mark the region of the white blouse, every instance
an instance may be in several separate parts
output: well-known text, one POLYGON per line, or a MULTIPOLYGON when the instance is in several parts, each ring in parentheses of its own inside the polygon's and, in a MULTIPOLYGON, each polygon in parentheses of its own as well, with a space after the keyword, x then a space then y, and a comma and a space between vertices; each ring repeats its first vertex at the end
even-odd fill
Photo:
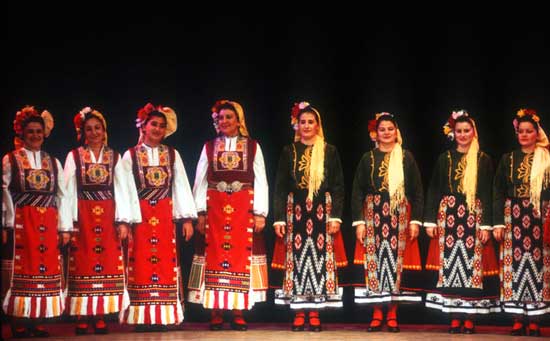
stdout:
MULTIPOLYGON (((73 223, 71 213, 70 201, 67 194, 62 166, 58 159, 51 156, 57 166, 57 185, 56 202, 58 213, 58 232, 70 232, 73 228, 73 223)), ((15 209, 9 188, 12 178, 11 164, 8 155, 5 155, 2 160, 3 167, 2 182, 2 189, 3 195, 2 206, 2 226, 8 228, 13 228, 15 220, 15 209)), ((32 151, 22 147, 26 154, 32 169, 41 169, 41 158, 40 151, 32 151)))
MULTIPOLYGON (((178 151, 175 149, 175 157, 172 178, 173 219, 197 219, 197 212, 191 189, 183 162, 178 151)), ((139 201, 134 177, 132 171, 133 166, 130 152, 128 149, 125 153, 122 159, 125 169, 128 169, 131 175, 128 182, 130 183, 129 191, 131 191, 130 204, 139 211, 133 214, 139 213, 139 222, 141 222, 141 213, 139 209, 139 201)), ((158 147, 151 147, 145 144, 141 144, 146 148, 149 166, 159 166, 159 156, 158 147)))
MULTIPOLYGON (((254 196, 253 211, 255 215, 260 215, 267 218, 268 212, 268 186, 263 155, 262 151, 258 143, 253 163, 254 177, 254 196)), ((198 212, 206 212, 206 203, 208 184, 207 176, 208 166, 208 158, 206 154, 206 146, 203 147, 197 167, 194 187, 193 191, 198 212)), ((237 136, 233 137, 225 137, 225 151, 235 151, 236 149, 237 136)))
MULTIPOLYGON (((119 159, 114 167, 114 186, 115 212, 115 222, 134 223, 141 222, 132 213, 131 203, 132 201, 130 197, 134 192, 127 190, 129 178, 133 175, 124 168, 122 160, 119 159)), ((67 186, 67 193, 71 204, 72 220, 78 222, 78 199, 77 186, 76 165, 72 151, 69 152, 65 161, 64 173, 67 186)), ((102 160, 104 148, 102 147, 97 161, 93 152, 90 153, 92 163, 98 163, 98 160, 102 160)))

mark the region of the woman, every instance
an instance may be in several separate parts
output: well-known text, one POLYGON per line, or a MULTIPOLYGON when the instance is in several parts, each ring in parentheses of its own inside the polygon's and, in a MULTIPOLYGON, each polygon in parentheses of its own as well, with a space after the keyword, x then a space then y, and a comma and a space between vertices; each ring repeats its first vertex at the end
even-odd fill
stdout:
POLYGON ((177 127, 176 113, 168 107, 154 106, 149 103, 139 110, 136 125, 140 130, 140 138, 137 145, 125 152, 123 158, 124 166, 134 174, 129 183, 130 206, 139 211, 132 213, 133 221, 141 222, 133 226, 131 234, 132 238, 129 244, 128 279, 128 290, 130 298, 130 305, 121 318, 123 322, 136 325, 136 331, 167 331, 166 325, 182 323, 183 316, 182 298, 175 229, 175 222, 183 222, 183 234, 187 242, 193 234, 192 220, 197 217, 196 210, 183 162, 178 152, 172 147, 162 144, 163 139, 173 133, 177 127))
POLYGON ((72 203, 72 210, 75 229, 70 249, 68 280, 68 309, 69 315, 77 316, 76 335, 87 334, 88 320, 93 321, 95 334, 106 334, 108 330, 103 315, 118 312, 125 309, 128 303, 128 295, 126 288, 121 240, 127 237, 129 223, 133 223, 129 203, 127 187, 128 178, 131 174, 124 169, 119 154, 107 146, 106 120, 99 111, 86 107, 76 114, 73 121, 77 132, 77 138, 82 146, 73 150, 67 155, 64 171, 67 182, 67 191, 72 203))
POLYGON ((291 309, 296 310, 292 327, 292 331, 302 331, 305 327, 305 310, 309 308, 309 330, 320 332, 322 328, 318 310, 325 307, 342 307, 342 289, 338 284, 337 270, 347 264, 340 228, 344 197, 344 181, 339 155, 335 147, 325 142, 320 113, 307 102, 302 102, 292 107, 291 122, 295 131, 294 143, 284 147, 280 157, 276 179, 274 205, 275 216, 274 229, 277 236, 272 267, 284 271, 283 288, 275 291, 275 304, 289 304, 291 309))
POLYGON ((543 221, 542 217, 546 217, 549 209, 550 155, 547 149, 549 145, 548 139, 540 124, 540 119, 534 110, 520 109, 513 122, 520 148, 504 155, 501 159, 497 169, 494 181, 493 198, 494 227, 493 234, 497 241, 502 242, 500 248, 500 270, 501 290, 500 300, 503 311, 514 316, 514 323, 511 331, 511 335, 523 335, 527 333, 533 336, 540 336, 540 330, 538 322, 539 317, 550 312, 550 268, 547 261, 550 256, 550 245, 543 243, 543 221))
POLYGON ((197 228, 199 233, 189 283, 189 301, 202 304, 206 309, 212 309, 210 325, 210 330, 221 330, 223 326, 223 310, 232 310, 233 316, 231 327, 236 330, 247 331, 247 324, 242 311, 251 309, 255 303, 265 301, 268 285, 264 238, 262 233, 268 211, 268 187, 262 151, 259 144, 248 136, 243 109, 238 102, 222 100, 216 102, 212 109, 212 114, 215 129, 219 136, 204 145, 197 167, 194 189, 195 200, 199 213, 197 228))
POLYGON ((369 304, 373 306, 373 316, 368 328, 368 332, 381 331, 383 317, 382 304, 387 305, 386 324, 389 332, 399 332, 397 317, 397 302, 419 302, 421 297, 404 286, 404 270, 421 270, 421 266, 417 240, 423 204, 423 192, 420 174, 416 163, 411 153, 402 149, 402 138, 394 116, 383 111, 369 122, 369 133, 372 140, 376 143, 376 147, 363 155, 355 173, 352 195, 352 213, 357 239, 354 263, 362 265, 361 276, 364 281, 355 290, 355 302, 361 304, 369 304))
POLYGON ((60 252, 58 246, 60 238, 65 246, 69 241, 72 224, 61 164, 56 158, 41 150, 42 144, 53 128, 53 119, 49 112, 45 111, 40 114, 33 106, 26 106, 15 115, 14 126, 16 137, 16 149, 3 157, 3 243, 7 244, 7 231, 11 229, 14 243, 13 254, 14 264, 9 288, 3 303, 3 309, 7 316, 13 316, 12 331, 13 337, 46 337, 50 334, 39 323, 41 319, 58 317, 63 313, 64 305, 62 282, 62 265, 60 252))
POLYGON ((428 235, 432 238, 426 268, 437 272, 436 288, 428 293, 426 299, 426 306, 451 314, 449 333, 463 333, 470 334, 475 332, 473 318, 476 314, 484 314, 500 311, 497 300, 498 290, 498 266, 490 234, 492 218, 492 186, 493 168, 491 158, 479 149, 478 136, 475 122, 465 110, 453 112, 444 127, 444 132, 451 141, 456 141, 456 147, 441 154, 435 166, 427 194, 424 226, 428 235))

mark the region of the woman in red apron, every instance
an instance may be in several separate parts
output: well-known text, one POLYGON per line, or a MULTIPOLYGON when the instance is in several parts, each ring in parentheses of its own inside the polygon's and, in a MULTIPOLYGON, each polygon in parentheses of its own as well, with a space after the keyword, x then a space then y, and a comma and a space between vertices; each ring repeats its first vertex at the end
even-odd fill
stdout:
POLYGON ((190 239, 193 233, 192 219, 197 217, 195 205, 183 162, 178 152, 172 147, 161 143, 164 138, 175 132, 177 125, 176 113, 170 108, 149 104, 139 110, 136 125, 140 130, 140 139, 137 145, 126 151, 123 157, 124 167, 133 174, 128 184, 130 207, 135 211, 131 214, 133 221, 140 222, 133 225, 129 244, 128 279, 127 287, 130 299, 130 305, 121 315, 121 320, 126 323, 136 325, 136 331, 165 331, 167 326, 181 323, 184 319, 182 301, 181 278, 176 241, 175 223, 181 222, 186 241, 190 239))
POLYGON ((68 296, 67 309, 70 316, 77 316, 76 334, 86 334, 89 321, 93 323, 95 334, 106 334, 108 330, 103 315, 117 313, 126 307, 129 300, 126 288, 121 239, 125 239, 128 233, 128 223, 133 223, 128 198, 127 183, 130 173, 125 171, 119 154, 107 145, 107 127, 104 117, 99 111, 86 107, 76 114, 74 122, 81 147, 74 149, 67 155, 64 171, 67 182, 67 191, 72 203, 72 210, 75 227, 70 248, 68 279, 68 296))
POLYGON ((61 255, 58 247, 60 242, 64 245, 69 242, 72 220, 70 214, 70 205, 67 198, 61 163, 40 148, 53 127, 53 118, 46 110, 40 115, 34 107, 27 106, 17 113, 14 122, 14 128, 16 135, 16 149, 3 157, 3 243, 7 243, 7 230, 13 230, 13 266, 9 289, 3 302, 3 309, 7 316, 13 316, 12 331, 14 337, 46 337, 50 335, 40 323, 41 319, 59 317, 63 312, 64 308, 61 255))
POLYGON ((255 303, 265 301, 268 284, 264 237, 262 233, 268 211, 268 188, 262 151, 259 144, 249 137, 242 108, 238 102, 222 100, 217 102, 212 109, 215 130, 220 135, 204 145, 197 167, 194 189, 195 200, 199 213, 197 230, 200 234, 196 241, 194 259, 189 281, 189 301, 201 304, 208 309, 212 309, 210 326, 210 330, 220 330, 223 326, 223 310, 229 310, 233 312, 231 327, 236 330, 247 330, 247 324, 242 311, 251 309, 255 303))

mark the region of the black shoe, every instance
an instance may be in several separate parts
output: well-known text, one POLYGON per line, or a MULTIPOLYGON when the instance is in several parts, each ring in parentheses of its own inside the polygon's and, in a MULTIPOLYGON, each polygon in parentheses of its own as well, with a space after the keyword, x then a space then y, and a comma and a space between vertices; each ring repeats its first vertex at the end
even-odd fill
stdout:
POLYGON ((152 330, 150 325, 141 324, 137 324, 139 325, 136 325, 134 331, 137 332, 142 333, 147 332, 151 332, 152 330))
POLYGON ((457 334, 461 333, 461 327, 459 326, 457 327, 449 327, 448 332, 451 334, 457 334))
POLYGON ((529 329, 529 336, 540 337, 541 335, 540 328, 536 328, 538 329, 529 329))
POLYGON ((511 336, 524 336, 525 334, 525 329, 522 327, 517 329, 512 329, 510 333, 511 336))
POLYGON ((475 327, 473 328, 468 328, 464 327, 463 329, 463 333, 466 334, 475 334, 475 327))
MULTIPOLYGON (((394 326, 391 326, 387 325, 387 328, 388 332, 396 333, 400 332, 400 329, 398 325, 394 326)), ((385 323, 387 324, 387 322, 391 321, 395 321, 396 323, 396 320, 395 320, 391 319, 393 320, 389 320, 385 323)))
POLYGON ((382 321, 377 319, 373 319, 371 322, 371 325, 373 321, 377 321, 381 323, 377 326, 373 326, 369 325, 369 327, 367 329, 368 332, 377 332, 382 330, 382 321))
POLYGON ((322 330, 322 326, 321 324, 317 325, 311 325, 310 323, 309 330, 309 331, 316 332, 321 332, 322 330))
POLYGON ((236 323, 233 320, 230 324, 232 329, 238 331, 246 331, 248 329, 248 325, 245 323, 246 324, 236 323))
POLYGON ((94 327, 94 333, 97 334, 108 334, 108 328, 106 327, 100 328, 94 327))
POLYGON ((305 327, 305 324, 298 325, 294 325, 294 323, 291 327, 291 330, 296 332, 300 331, 304 331, 305 327))
POLYGON ((221 323, 214 323, 216 324, 211 323, 209 327, 210 330, 213 331, 218 331, 223 329, 223 322, 221 323))
POLYGON ((31 331, 27 328, 22 329, 24 330, 19 330, 19 331, 12 327, 12 337, 15 338, 28 338, 32 337, 31 331))
POLYGON ((78 335, 86 335, 87 333, 87 331, 88 327, 84 328, 85 327, 78 327, 78 325, 75 329, 75 334, 78 335))
POLYGON ((45 338, 50 336, 50 333, 41 327, 40 328, 36 327, 34 327, 31 331, 33 337, 41 338, 45 338))

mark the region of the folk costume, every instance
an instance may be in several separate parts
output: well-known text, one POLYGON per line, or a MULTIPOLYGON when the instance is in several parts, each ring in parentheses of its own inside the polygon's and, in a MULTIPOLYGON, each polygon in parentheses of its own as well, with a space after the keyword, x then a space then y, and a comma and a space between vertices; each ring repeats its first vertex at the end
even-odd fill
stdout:
POLYGON ((345 191, 343 173, 339 155, 335 147, 325 142, 320 113, 307 102, 302 102, 294 105, 291 116, 291 122, 295 130, 294 143, 283 148, 278 165, 275 185, 274 208, 275 219, 274 226, 280 225, 285 227, 286 232, 283 238, 277 238, 271 268, 283 271, 283 281, 280 289, 275 290, 275 303, 289 305, 296 313, 293 330, 303 330, 304 318, 304 309, 310 309, 310 329, 320 331, 320 321, 318 317, 318 309, 329 307, 342 307, 342 288, 339 284, 338 270, 348 265, 341 232, 329 235, 327 228, 332 221, 341 222, 345 191), (306 112, 315 115, 319 130, 313 145, 302 144, 298 124, 301 114, 306 112))
MULTIPOLYGON (((163 331, 166 325, 182 323, 183 317, 181 273, 178 261, 178 248, 176 242, 175 223, 196 218, 196 210, 183 162, 177 150, 170 146, 162 144, 155 147, 148 146, 141 136, 138 144, 126 151, 123 157, 124 167, 132 172, 133 178, 129 183, 130 206, 134 209, 139 207, 139 211, 132 214, 133 220, 140 222, 132 227, 132 238, 129 242, 128 281, 128 289, 130 304, 121 318, 124 323, 138 325, 136 331, 155 327, 163 331)), ((148 104, 139 111, 136 125, 139 129, 146 125, 151 116, 161 113, 166 119, 167 126, 164 138, 175 132, 177 125, 176 113, 170 108, 148 104)))
MULTIPOLYGON (((71 232, 72 225, 62 166, 58 160, 42 150, 34 151, 23 146, 23 134, 28 121, 37 118, 44 123, 44 137, 48 136, 53 126, 53 119, 49 112, 45 111, 39 114, 34 107, 27 106, 17 113, 14 122, 14 128, 16 135, 16 149, 3 157, 3 179, 2 222, 3 228, 12 231, 13 243, 13 267, 10 275, 9 288, 3 301, 3 309, 6 315, 14 317, 18 322, 22 318, 31 319, 33 325, 40 319, 60 316, 64 310, 64 284, 58 232, 71 232)), ((15 325, 14 336, 20 337, 31 336, 48 336, 47 331, 40 329, 29 330, 15 325)))
MULTIPOLYGON (((118 313, 129 305, 129 297, 127 292, 123 259, 123 249, 117 234, 117 225, 121 223, 136 223, 132 216, 127 186, 131 173, 125 170, 120 154, 108 147, 106 138, 97 158, 86 143, 67 154, 64 171, 67 182, 67 192, 71 200, 72 212, 75 228, 70 247, 68 278, 68 300, 67 309, 69 314, 80 317, 95 316, 101 319, 104 314, 118 313)), ((91 117, 99 119, 106 131, 106 122, 100 112, 87 107, 76 114, 74 120, 78 141, 82 140, 83 123, 91 117)), ((85 333, 85 324, 76 332, 85 333)), ((100 332, 104 328, 98 327, 95 332, 100 332)))
POLYGON ((194 195, 199 215, 206 215, 206 226, 204 235, 197 233, 192 269, 189 280, 189 301, 200 304, 205 308, 212 309, 211 329, 220 329, 223 323, 222 310, 234 310, 233 329, 245 330, 247 325, 240 310, 251 310, 256 303, 265 301, 268 287, 264 236, 262 232, 254 233, 254 215, 266 217, 268 213, 268 186, 262 151, 258 142, 250 138, 245 122, 244 111, 238 102, 222 100, 213 105, 212 114, 215 129, 219 136, 207 142, 203 147, 197 167, 194 188, 194 195), (238 123, 238 132, 236 136, 226 136, 220 132, 218 118, 223 107, 234 112, 238 123))
POLYGON ((535 333, 539 329, 535 319, 550 312, 550 243, 543 241, 549 231, 544 229, 550 209, 550 155, 548 151, 548 139, 539 122, 539 117, 533 110, 521 109, 514 120, 514 126, 518 134, 518 120, 528 118, 538 132, 536 146, 534 152, 526 153, 519 149, 503 155, 498 165, 494 181, 493 198, 494 229, 504 228, 504 238, 500 246, 500 298, 502 309, 505 313, 513 314, 517 318, 512 331, 513 335, 522 335, 524 318, 535 324, 528 329, 535 333))
POLYGON ((373 323, 370 331, 380 331, 382 317, 381 304, 388 304, 388 322, 393 319, 396 325, 387 327, 393 331, 398 331, 396 320, 397 302, 420 302, 421 297, 415 288, 408 288, 404 283, 407 272, 422 270, 417 239, 411 240, 409 233, 410 224, 420 225, 423 205, 423 191, 419 169, 411 153, 401 148, 402 142, 401 135, 391 113, 379 113, 369 125, 371 139, 376 142, 376 148, 364 154, 355 172, 352 195, 352 206, 353 226, 366 225, 366 232, 363 245, 357 239, 353 264, 360 265, 357 270, 361 275, 362 282, 355 287, 355 303, 374 305, 373 323), (383 152, 378 147, 376 128, 380 121, 386 119, 393 123, 397 131, 397 140, 391 152, 383 152))
POLYGON ((434 271, 435 283, 426 296, 426 306, 450 314, 453 318, 449 331, 453 333, 461 332, 459 315, 466 314, 465 332, 473 332, 473 322, 470 316, 501 311, 498 299, 498 265, 492 239, 483 244, 480 237, 481 230, 492 231, 492 189, 493 167, 491 158, 480 150, 475 122, 465 110, 453 112, 444 127, 444 133, 453 141, 456 119, 469 123, 473 130, 473 139, 466 154, 451 148, 440 155, 434 169, 427 194, 424 221, 424 227, 436 228, 435 236, 431 241, 427 259, 426 269, 434 271))

